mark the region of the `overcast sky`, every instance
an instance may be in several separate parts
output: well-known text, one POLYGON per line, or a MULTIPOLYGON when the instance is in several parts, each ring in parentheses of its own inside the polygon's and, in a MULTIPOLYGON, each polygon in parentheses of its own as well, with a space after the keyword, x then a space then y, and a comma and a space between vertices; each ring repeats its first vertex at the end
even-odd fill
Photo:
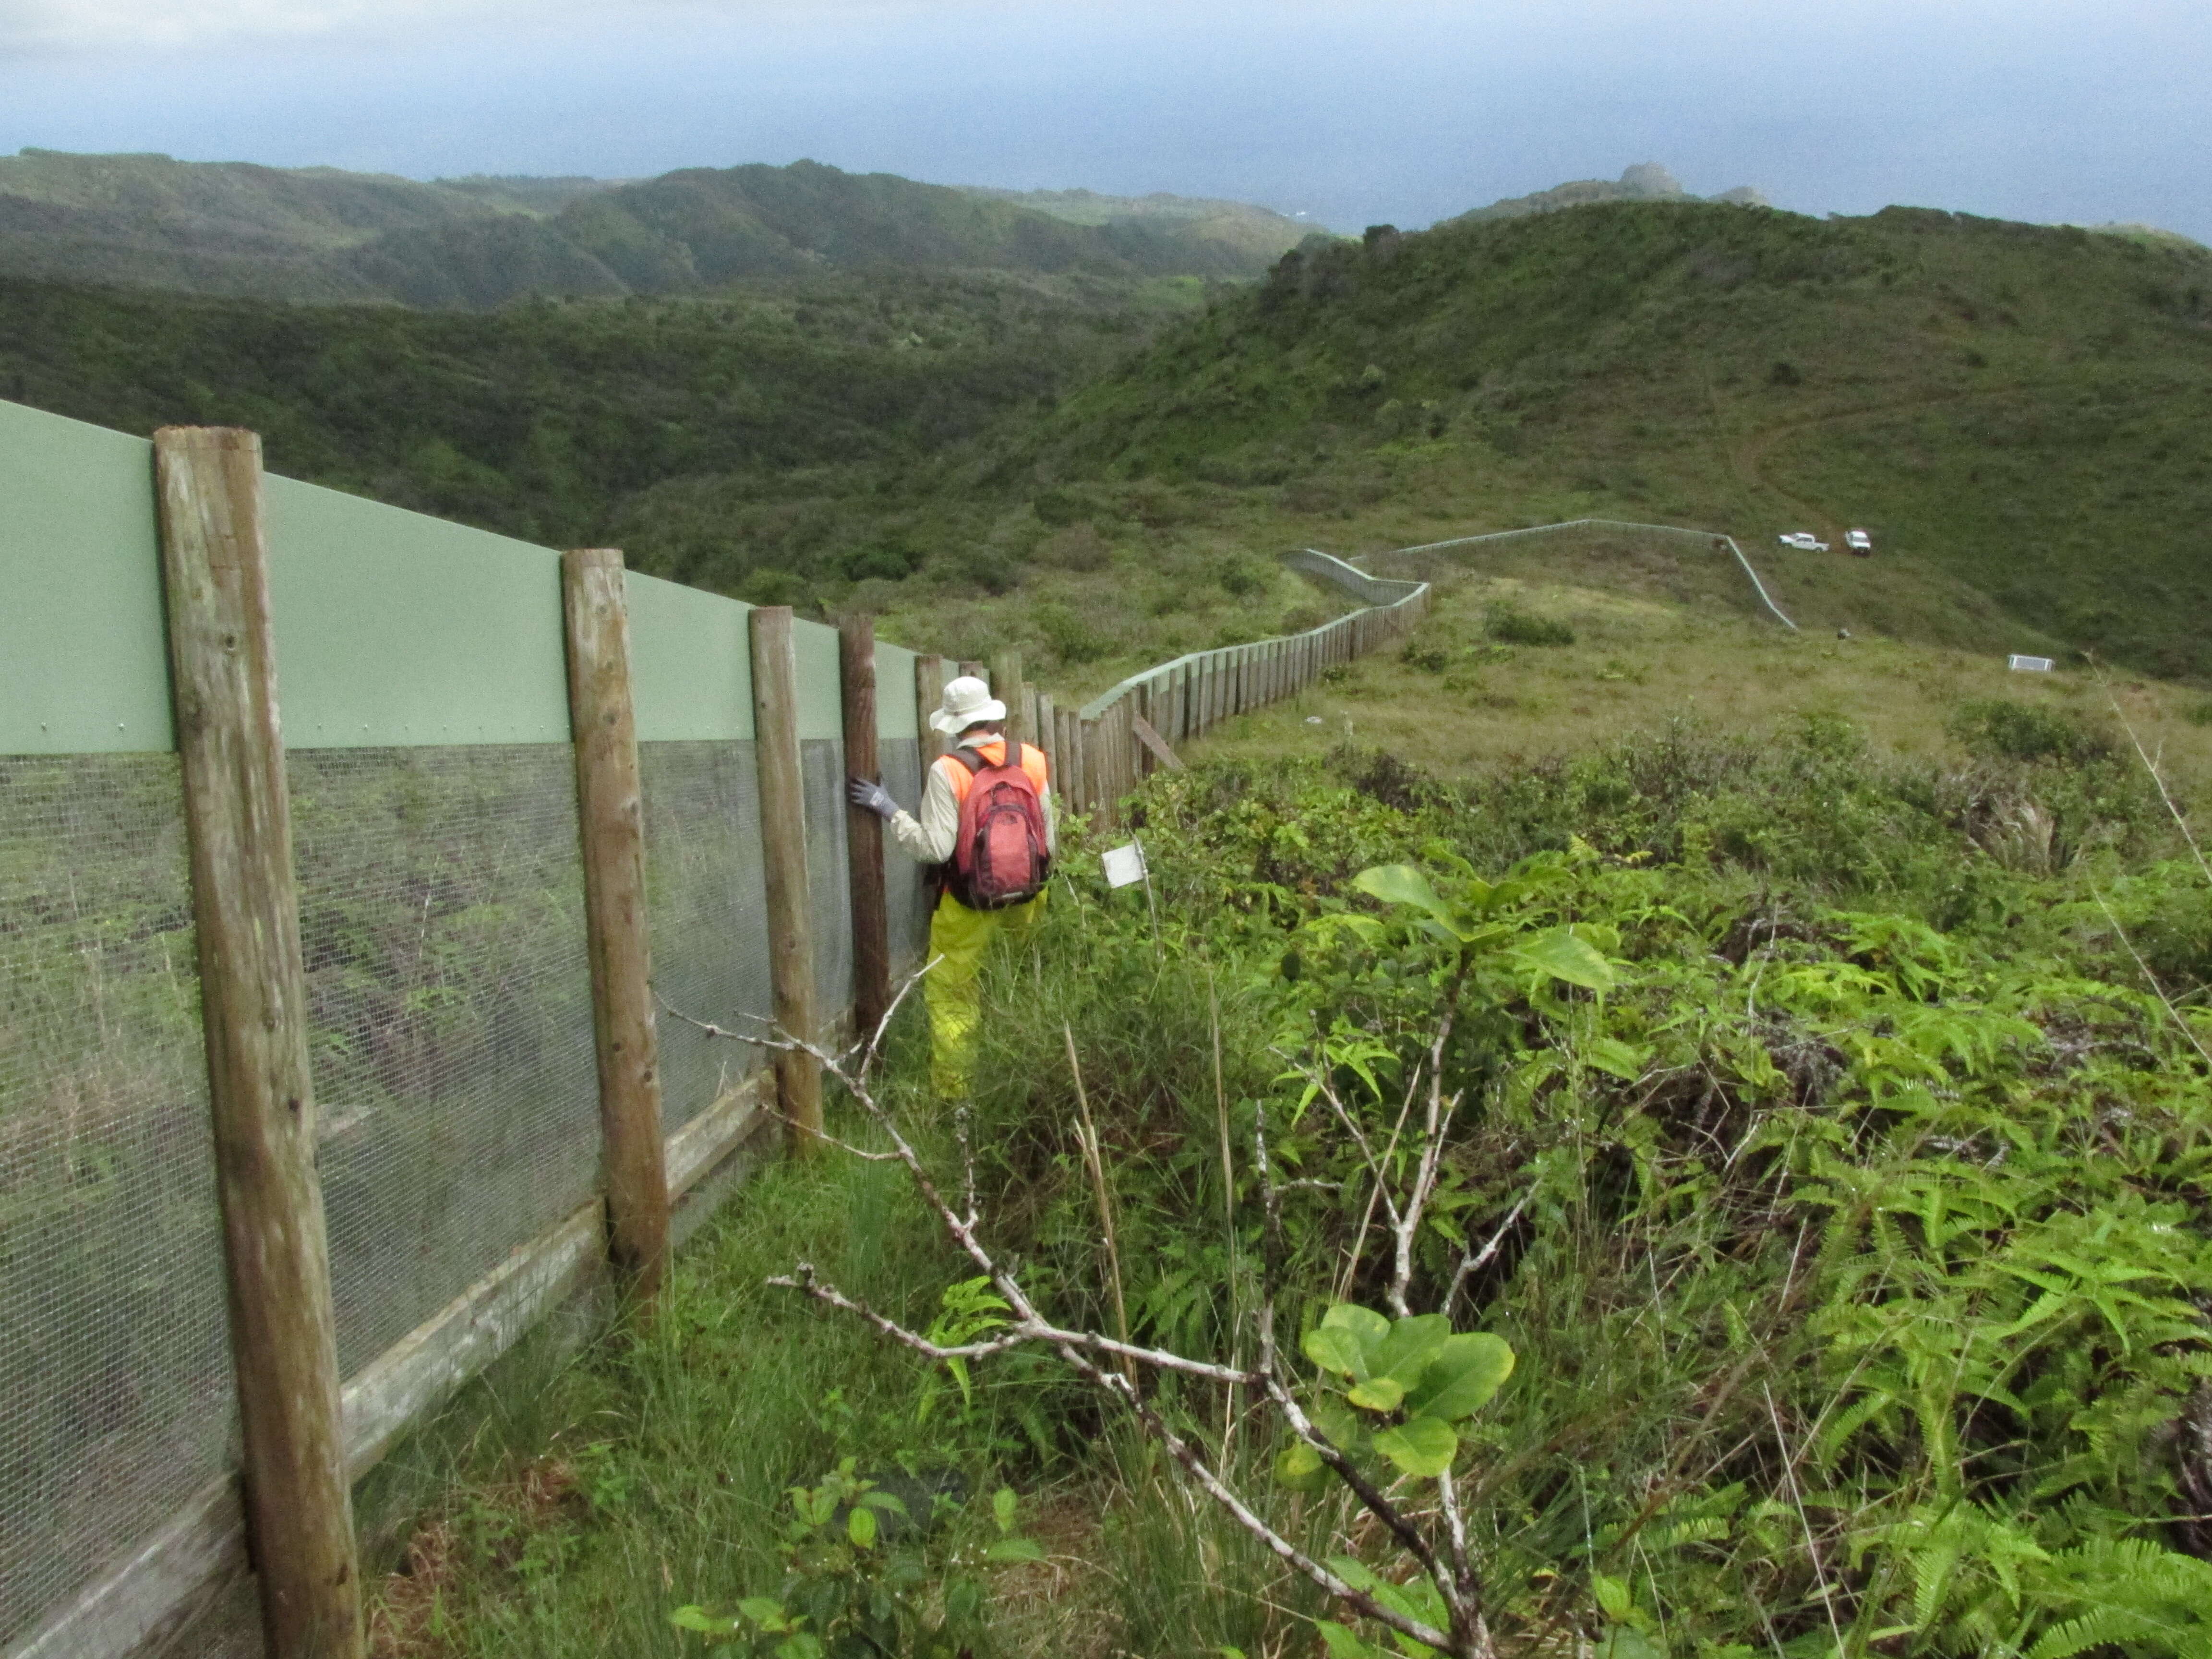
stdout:
POLYGON ((0 0, 0 153, 27 146, 389 171, 421 178, 482 171, 638 177, 678 167, 812 159, 935 181, 1213 195, 1261 202, 1347 230, 1384 220, 1411 227, 1497 198, 1656 160, 1701 194, 1749 183, 1790 209, 1860 213, 1897 201, 2049 222, 2145 221, 2212 239, 2212 0, 1189 0, 1103 5, 1012 0, 0 0))

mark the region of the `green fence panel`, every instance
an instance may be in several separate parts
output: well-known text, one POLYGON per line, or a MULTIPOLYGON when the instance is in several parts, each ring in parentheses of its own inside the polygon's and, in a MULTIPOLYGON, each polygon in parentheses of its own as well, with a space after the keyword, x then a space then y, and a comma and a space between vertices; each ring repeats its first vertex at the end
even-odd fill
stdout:
POLYGON ((273 623, 287 745, 300 748, 565 742, 570 739, 558 555, 551 550, 304 483, 270 476, 266 499, 273 623))
POLYGON ((6 599, 0 605, 0 754, 164 751, 174 749, 149 441, 7 403, 0 403, 0 573, 4 573, 6 599))
POLYGON ((748 606, 734 600, 631 571, 626 578, 636 726, 639 741, 750 740, 754 736, 748 606))
POLYGON ((914 739, 917 737, 919 719, 915 666, 919 653, 879 641, 876 645, 877 709, 878 738, 888 740, 914 739))
POLYGON ((843 734, 839 635, 835 627, 795 619, 793 635, 799 695, 798 720, 801 741, 817 739, 842 741, 843 734))

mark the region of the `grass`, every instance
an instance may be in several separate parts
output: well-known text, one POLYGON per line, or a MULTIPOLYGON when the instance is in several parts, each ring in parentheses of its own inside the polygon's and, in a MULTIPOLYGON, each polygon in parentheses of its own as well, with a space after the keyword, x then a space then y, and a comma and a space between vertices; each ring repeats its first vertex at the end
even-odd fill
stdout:
MULTIPOLYGON (((1011 442, 1013 458, 1053 480, 1094 475, 1231 497, 1271 541, 1329 537, 1362 550, 1433 539, 1445 522, 1492 528, 1590 515, 1709 526, 1768 549, 1779 531, 1872 529, 1887 590, 1856 600, 1863 621, 1938 641, 1961 624, 1952 601, 2172 677, 2212 672, 2195 617, 2207 596, 2197 548, 2212 483, 2190 437, 2212 394, 2212 256, 2071 232, 1902 210, 1830 222, 1717 204, 1613 204, 1503 223, 1446 225, 1375 250, 1348 246, 1285 262, 1258 289, 1218 304, 1065 399, 1054 418, 1011 442)), ((1811 587, 1826 589, 1832 569, 1805 565, 1811 587)))
MULTIPOLYGON (((2167 772, 2190 791, 2212 785, 2212 726, 2199 722, 2204 694, 2185 686, 2070 664, 2046 676, 2009 672, 1995 651, 1955 649, 1856 630, 1848 641, 1809 625, 1795 634, 1759 614, 1730 559, 1685 555, 1668 544, 1618 534, 1585 538, 1572 548, 1525 544, 1471 570, 1436 556, 1413 565, 1438 585, 1430 618, 1401 651, 1382 653, 1346 666, 1296 701, 1230 720, 1189 748, 1194 761, 1319 752, 1346 740, 1380 747, 1437 776, 1455 777, 1503 763, 1578 751, 1671 717, 1692 717, 1711 731, 1760 737, 1810 717, 1846 717, 1863 731, 1876 754, 1962 763, 1966 755, 1946 727, 1961 702, 1993 696, 2058 708, 2117 731, 2112 701, 2167 772), (1501 646, 1489 636, 1487 611, 1502 602, 1571 626, 1576 642, 1556 647, 1501 646)), ((1831 580, 1879 584, 1882 572, 1851 559, 1831 580)), ((1799 596, 1753 553, 1785 607, 1799 596)))

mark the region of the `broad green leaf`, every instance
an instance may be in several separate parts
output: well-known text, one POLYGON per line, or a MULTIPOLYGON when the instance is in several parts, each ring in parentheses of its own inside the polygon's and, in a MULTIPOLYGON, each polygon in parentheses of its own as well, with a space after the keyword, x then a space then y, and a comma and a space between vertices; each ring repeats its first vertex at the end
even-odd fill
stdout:
POLYGON ((776 1659, 823 1659, 826 1650, 820 1640, 811 1633, 803 1632, 793 1635, 778 1645, 775 1650, 776 1659))
POLYGON ((871 1508, 897 1515, 902 1517, 908 1515, 907 1506, 902 1499, 896 1494, 878 1490, 872 1490, 861 1494, 858 1502, 871 1508))
POLYGON ((992 1543, 985 1551, 984 1559, 994 1563, 1032 1562, 1044 1559, 1044 1552, 1035 1540, 1025 1538, 1004 1538, 992 1543))
POLYGON ((1420 1379, 1431 1359, 1450 1334, 1449 1321, 1443 1315, 1423 1315, 1396 1320, 1370 1356, 1370 1367, 1376 1376, 1392 1377, 1404 1389, 1410 1391, 1420 1379))
POLYGON ((1347 1409, 1341 1401, 1331 1395, 1316 1401, 1308 1410, 1313 1424, 1334 1447, 1348 1453, 1356 1451, 1366 1444, 1364 1425, 1354 1413, 1347 1409))
POLYGON ((855 1547, 861 1549, 872 1548, 878 1540, 878 1524, 874 1510, 864 1506, 856 1506, 848 1512, 847 1526, 848 1537, 855 1547))
POLYGON ((1365 1357, 1359 1344, 1348 1332, 1323 1326, 1310 1331, 1302 1340, 1302 1348, 1307 1358, 1324 1370, 1346 1376, 1364 1376, 1367 1370, 1365 1357))
POLYGON ((1375 1449, 1406 1474, 1432 1478, 1444 1472, 1450 1465, 1458 1446, 1457 1436, 1447 1423, 1434 1416, 1424 1416, 1376 1434, 1373 1443, 1375 1449))
POLYGON ((1601 1610, 1608 1620, 1618 1622, 1629 1619, 1633 1605, 1632 1592, 1625 1582, 1603 1574, 1594 1573, 1591 1579, 1591 1589, 1601 1610))
POLYGON ((1450 909, 1436 893, 1425 872, 1411 864, 1370 867, 1353 877, 1352 887, 1385 902, 1413 905, 1448 925, 1451 921, 1450 909))
POLYGON ((1353 1588, 1372 1593, 1383 1583, 1365 1564, 1355 1558, 1346 1556, 1328 1558, 1327 1565, 1337 1577, 1353 1588))
POLYGON ((1557 927, 1527 940, 1514 949, 1511 956, 1525 966, 1553 978, 1602 993, 1613 989, 1616 977, 1611 966, 1595 949, 1565 927, 1557 927))
POLYGON ((1649 1055, 1649 1050, 1638 1048, 1618 1039, 1601 1036, 1583 1045, 1582 1056, 1590 1066, 1626 1081, 1634 1082, 1641 1076, 1649 1055))
POLYGON ((994 1492, 992 1502, 994 1518, 1000 1532, 1005 1534, 1011 1532, 1016 1517, 1018 1499, 1012 1488, 1002 1486, 994 1492))
POLYGON ((1381 1314, 1355 1304, 1335 1304, 1327 1310, 1321 1322, 1321 1328, 1346 1331, 1353 1336, 1363 1351, 1371 1351, 1389 1333, 1391 1322, 1381 1314))
POLYGON ((1364 1409, 1380 1413, 1395 1410, 1404 1399, 1405 1389, 1395 1378, 1379 1375, 1359 1383, 1348 1391, 1347 1397, 1352 1404, 1364 1409))
POLYGON ((1324 1466, 1320 1453, 1303 1441, 1294 1441, 1279 1454, 1275 1467, 1276 1478, 1280 1484, 1293 1490, 1309 1490, 1317 1483, 1324 1466))
POLYGON ((734 1627, 731 1619, 710 1614, 701 1606, 687 1605, 674 1609, 669 1615, 671 1624, 677 1628, 712 1634, 726 1633, 734 1627))
POLYGON ((1411 1408, 1421 1415, 1451 1422, 1467 1417, 1488 1401, 1511 1374, 1515 1363, 1514 1352, 1504 1340, 1486 1333, 1459 1334, 1448 1338, 1429 1363, 1420 1387, 1411 1395, 1411 1408))
POLYGON ((1331 1620, 1316 1620, 1316 1626, 1331 1659, 1373 1659, 1378 1651, 1346 1627, 1331 1620))
POLYGON ((1595 1650, 1595 1659, 1668 1659, 1667 1650, 1644 1632, 1631 1626, 1620 1625, 1609 1627, 1603 1639, 1595 1650))

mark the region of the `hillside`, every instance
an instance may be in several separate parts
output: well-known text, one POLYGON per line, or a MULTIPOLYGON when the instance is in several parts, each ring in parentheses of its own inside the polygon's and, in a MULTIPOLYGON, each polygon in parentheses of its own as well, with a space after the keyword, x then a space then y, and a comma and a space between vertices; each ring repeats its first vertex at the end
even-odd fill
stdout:
POLYGON ((962 186, 966 194, 1000 201, 1077 224, 1177 232, 1190 244, 1216 244, 1240 262, 1257 259, 1262 268, 1316 232, 1316 227, 1262 207, 1218 199, 1187 198, 1160 191, 1137 198, 1104 195, 1086 189, 1017 191, 983 186, 962 186))
POLYGON ((746 279, 817 275, 825 270, 974 268, 1120 276, 1255 276, 1298 234, 1264 228, 1270 215, 1224 204, 1195 204, 1206 212, 1130 211, 1091 218, 1036 210, 1021 202, 881 174, 855 175, 817 163, 689 169, 635 182, 478 177, 424 183, 385 175, 176 161, 164 155, 83 155, 33 149, 0 161, 0 276, 297 301, 385 301, 431 307, 491 307, 524 295, 653 295, 696 292, 746 279))
POLYGON ((2200 436, 2212 411, 2212 256, 2188 248, 1910 209, 1828 222, 1738 206, 1651 201, 1467 223, 1285 256, 1258 290, 1230 296, 1074 398, 1000 461, 993 476, 1012 488, 1064 488, 1068 480, 1135 480, 1240 517, 1255 535, 1349 550, 1409 544, 1453 532, 1592 515, 1708 526, 1759 544, 1806 620, 1993 648, 2039 637, 2168 675, 2210 676, 2212 464, 2200 436), (1873 530, 1873 561, 1778 552, 1775 534, 1803 528, 1837 543, 1851 526, 1873 530))
MULTIPOLYGON (((2187 246, 1903 209, 1826 222, 1756 208, 1668 200, 1604 203, 1291 250, 1256 289, 1205 295, 1195 280, 902 270, 870 259, 928 259, 931 240, 1018 210, 960 193, 952 230, 892 214, 893 185, 817 170, 763 169, 764 179, 684 175, 568 200, 643 264, 742 185, 762 213, 729 217, 725 272, 779 225, 837 220, 819 269, 704 295, 538 302, 478 317, 122 296, 21 283, 0 291, 0 393, 131 430, 182 419, 261 425, 282 469, 524 536, 623 544, 641 568, 747 597, 878 610, 891 638, 932 647, 994 635, 1022 641, 1040 670, 1079 680, 1271 626, 1280 595, 1240 617, 1235 589, 1290 544, 1356 553, 1585 515, 1696 526, 1736 534, 1800 623, 1981 653, 2088 651, 2166 678, 2212 678, 2203 525, 2212 521, 2212 472, 2200 436, 2212 406, 2212 256, 2187 246), (1871 561, 1781 550, 1778 532, 1808 529, 1835 544, 1853 526, 1874 532, 1871 561)), ((511 215, 446 227, 443 236, 556 223, 511 215)), ((1033 215, 1056 236, 1087 228, 1033 215)))
MULTIPOLYGON (((1577 180, 1522 197, 1504 198, 1484 208, 1475 209, 1445 222, 1465 223, 1522 217, 1609 201, 1665 201, 1693 202, 1702 199, 1689 193, 1667 168, 1656 163, 1640 163, 1627 167, 1618 180, 1577 180)), ((1735 205, 1768 206, 1761 193, 1749 186, 1737 186, 1709 199, 1735 205)))
POLYGON ((167 423, 245 424, 262 431, 274 471, 557 546, 627 538, 644 568, 741 585, 753 565, 777 563, 781 539, 836 563, 872 551, 867 537, 841 535, 848 501, 863 513, 900 471, 1101 368, 1198 296, 1198 286, 982 273, 831 275, 694 300, 537 301, 486 314, 374 307, 295 307, 0 281, 0 397, 140 434, 167 423), (711 514, 647 497, 657 485, 704 475, 720 492, 711 514), (782 516, 763 556, 742 558, 750 515, 782 516))

